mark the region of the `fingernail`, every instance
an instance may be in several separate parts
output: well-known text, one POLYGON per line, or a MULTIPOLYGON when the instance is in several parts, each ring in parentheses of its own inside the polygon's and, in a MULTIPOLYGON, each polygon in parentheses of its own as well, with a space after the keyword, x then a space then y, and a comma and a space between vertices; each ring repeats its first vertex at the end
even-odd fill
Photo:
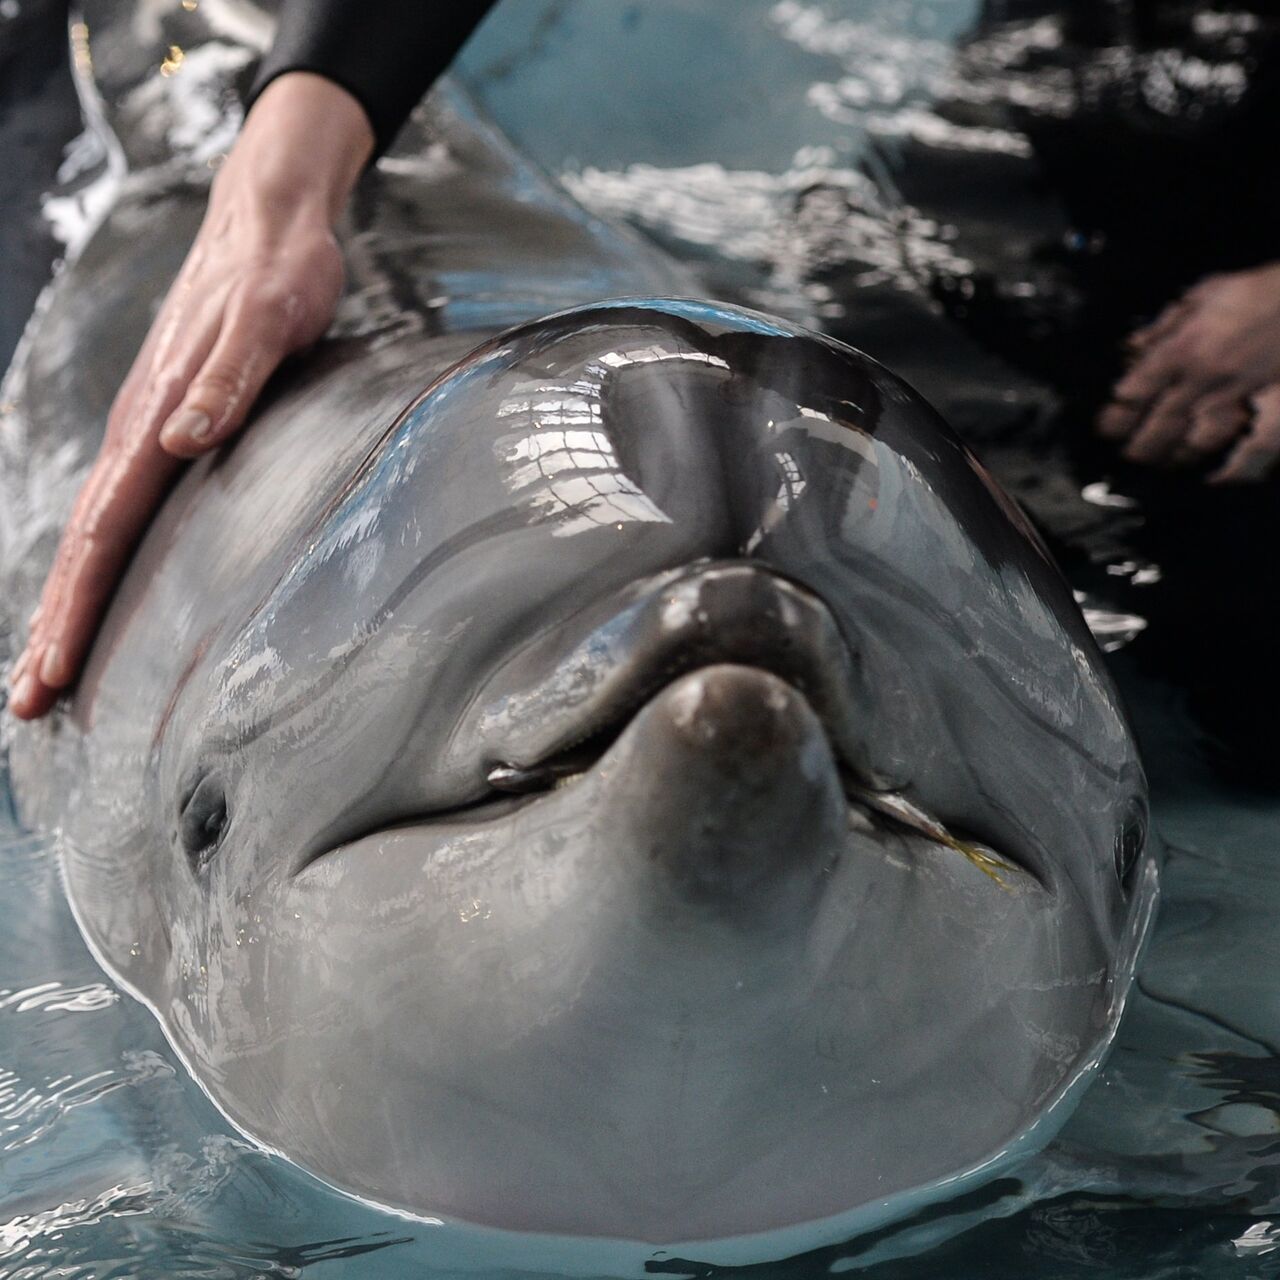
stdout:
POLYGON ((166 422, 161 433, 162 442, 169 441, 186 441, 197 444, 206 443, 212 435, 213 425, 209 414, 199 410, 187 408, 178 411, 166 422))
POLYGON ((56 643, 49 646, 44 655, 39 672, 40 678, 43 683, 52 687, 59 687, 62 682, 61 657, 60 646, 56 643))
POLYGON ((24 707, 29 704, 35 693, 35 679, 28 674, 23 676, 12 690, 11 701, 17 707, 24 707))

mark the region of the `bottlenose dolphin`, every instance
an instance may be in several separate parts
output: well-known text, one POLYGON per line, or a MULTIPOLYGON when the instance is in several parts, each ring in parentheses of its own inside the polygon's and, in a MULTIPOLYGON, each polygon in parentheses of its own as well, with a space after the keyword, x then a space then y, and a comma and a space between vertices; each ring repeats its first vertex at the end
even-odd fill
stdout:
MULTIPOLYGON (((392 172, 361 233, 382 254, 354 290, 380 316, 294 365, 236 447, 188 471, 138 551, 74 698, 57 720, 10 732, 17 801, 25 821, 61 830, 69 898, 95 955, 155 1013, 194 1076, 238 1127, 336 1185, 398 1209, 511 1229, 668 1242, 712 1240, 836 1219, 844 1232, 888 1221, 996 1171, 1050 1137, 1097 1068, 1118 1020, 1157 890, 1144 777, 1124 712, 1069 590, 1019 511, 919 396, 868 356, 778 319, 724 305, 650 296, 591 303, 602 278, 635 294, 675 279, 674 269, 540 185, 457 100, 436 103, 431 163, 392 172), (576 305, 551 315, 533 281, 557 280, 576 305), (390 320, 374 277, 401 286, 390 320), (491 243, 506 276, 474 269, 491 243)), ((192 187, 142 173, 55 288, 14 380, 10 438, 86 441, 180 249, 192 187)))

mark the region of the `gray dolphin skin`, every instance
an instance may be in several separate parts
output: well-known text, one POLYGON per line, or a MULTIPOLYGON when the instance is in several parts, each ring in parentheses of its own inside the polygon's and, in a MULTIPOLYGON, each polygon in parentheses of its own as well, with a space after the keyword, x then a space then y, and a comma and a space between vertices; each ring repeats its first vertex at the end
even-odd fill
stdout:
MULTIPOLYGON (((1113 686, 1068 588, 1019 512, 922 399, 869 357, 785 322, 725 305, 643 296, 592 304, 606 290, 644 295, 679 286, 674 267, 568 205, 447 94, 430 112, 432 160, 370 176, 385 185, 355 232, 347 330, 285 373, 241 442, 185 474, 137 553, 74 697, 54 721, 11 730, 10 756, 23 820, 62 830, 68 894, 94 954, 153 1010, 194 1076, 238 1127, 338 1187, 400 1210, 500 1228, 656 1242, 712 1241, 835 1219, 846 1232, 885 1223, 993 1174, 1053 1135, 1111 1041, 1157 892, 1144 775, 1113 686), (473 266, 494 245, 493 275, 473 266)), ((25 438, 84 447, 190 232, 191 185, 140 170, 45 307, 13 384, 25 438)))

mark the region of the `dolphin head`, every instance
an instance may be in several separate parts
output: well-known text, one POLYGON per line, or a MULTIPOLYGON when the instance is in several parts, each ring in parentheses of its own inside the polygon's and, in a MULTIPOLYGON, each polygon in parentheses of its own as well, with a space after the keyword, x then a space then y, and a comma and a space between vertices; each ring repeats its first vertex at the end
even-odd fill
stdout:
MULTIPOLYGON (((831 340, 738 308, 649 299, 577 309, 503 333, 451 365, 366 449, 336 465, 342 474, 281 537, 261 477, 251 498, 214 472, 188 492, 224 520, 254 518, 274 550, 225 590, 224 606, 179 660, 134 755, 96 752, 98 792, 138 762, 130 847, 94 845, 109 813, 73 828, 68 880, 81 922, 106 961, 153 1007, 198 1079, 241 1127, 336 1184, 392 1205, 501 1227, 669 1241, 735 1235, 851 1212, 887 1216, 1049 1135, 1113 1032, 1154 888, 1144 776, 1116 694, 1068 589, 1024 519, 920 397, 872 360, 831 340)), ((114 643, 115 654, 158 643, 144 593, 114 643)), ((193 565, 217 553, 192 515, 164 535, 193 565)), ((81 701, 111 684, 111 657, 81 701)), ((299 486, 274 471, 279 502, 299 486)), ((103 712, 80 710, 90 738, 103 712)))

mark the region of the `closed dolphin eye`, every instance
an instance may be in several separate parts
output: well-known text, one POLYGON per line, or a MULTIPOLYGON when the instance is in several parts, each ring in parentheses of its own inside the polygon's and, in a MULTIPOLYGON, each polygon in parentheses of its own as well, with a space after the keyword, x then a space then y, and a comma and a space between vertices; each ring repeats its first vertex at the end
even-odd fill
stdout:
POLYGON ((1117 829, 1114 847, 1115 867, 1117 878, 1127 889, 1133 872, 1146 845, 1147 833, 1147 819, 1145 807, 1136 797, 1128 802, 1122 820, 1117 829))
POLYGON ((183 847, 194 871, 201 872, 216 852, 228 823, 228 808, 225 789, 221 779, 216 774, 205 774, 191 789, 181 807, 179 829, 183 847))

